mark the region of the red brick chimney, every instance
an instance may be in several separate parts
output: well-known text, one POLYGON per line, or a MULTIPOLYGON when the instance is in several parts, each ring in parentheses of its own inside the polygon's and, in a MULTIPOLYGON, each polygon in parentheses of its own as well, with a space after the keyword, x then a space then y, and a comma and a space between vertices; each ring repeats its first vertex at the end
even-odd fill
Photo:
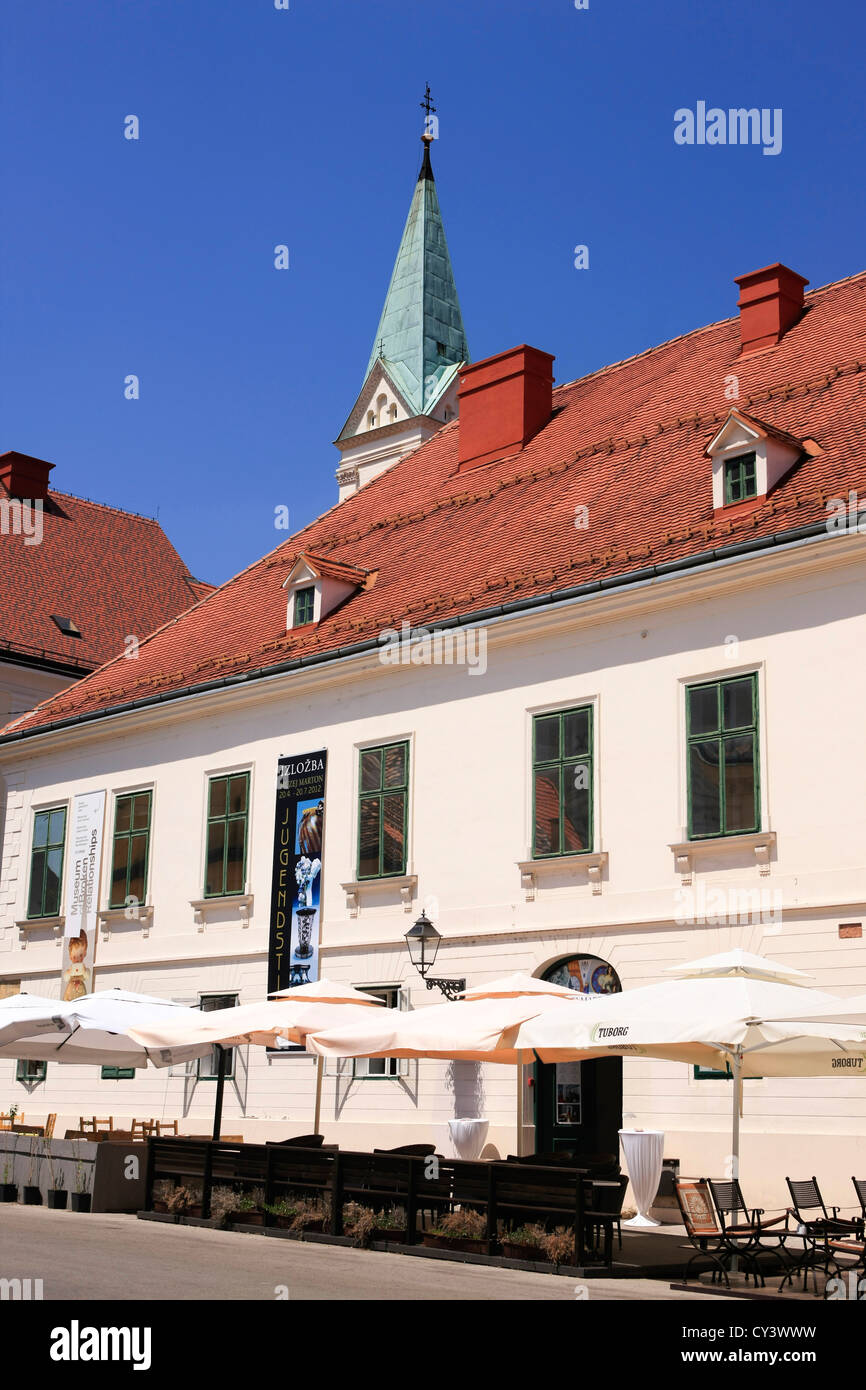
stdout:
POLYGON ((777 344, 787 331, 802 316, 804 304, 804 288, 810 281, 780 263, 776 263, 734 279, 740 289, 739 301, 742 352, 745 353, 777 344))
POLYGON ((462 369, 458 394, 459 408, 459 471, 519 452, 548 421, 552 415, 553 356, 525 344, 462 369))
POLYGON ((11 497, 31 501, 47 499, 49 475, 54 465, 45 461, 13 451, 8 451, 0 455, 0 483, 4 484, 11 497))

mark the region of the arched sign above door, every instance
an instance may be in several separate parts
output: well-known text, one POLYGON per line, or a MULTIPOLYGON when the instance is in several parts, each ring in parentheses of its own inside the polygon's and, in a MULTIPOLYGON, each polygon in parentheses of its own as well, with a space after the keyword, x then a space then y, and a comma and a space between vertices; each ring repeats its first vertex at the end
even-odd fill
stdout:
POLYGON ((594 994, 610 994, 620 992, 621 986, 617 973, 609 963, 595 956, 576 956, 557 962, 544 973, 544 979, 578 992, 594 994))

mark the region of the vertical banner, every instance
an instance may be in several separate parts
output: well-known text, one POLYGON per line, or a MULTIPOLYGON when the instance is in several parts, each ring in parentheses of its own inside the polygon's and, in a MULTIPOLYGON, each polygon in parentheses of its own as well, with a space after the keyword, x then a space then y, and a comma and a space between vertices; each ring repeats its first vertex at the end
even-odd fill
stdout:
POLYGON ((268 993, 314 981, 318 978, 318 956, 322 894, 325 794, 327 751, 321 751, 299 757, 282 757, 278 760, 268 973, 268 993))
POLYGON ((105 799, 105 790, 74 796, 71 809, 66 884, 66 917, 64 937, 64 956, 61 980, 61 999, 69 1003, 92 991, 95 947, 97 928, 97 915, 105 799))

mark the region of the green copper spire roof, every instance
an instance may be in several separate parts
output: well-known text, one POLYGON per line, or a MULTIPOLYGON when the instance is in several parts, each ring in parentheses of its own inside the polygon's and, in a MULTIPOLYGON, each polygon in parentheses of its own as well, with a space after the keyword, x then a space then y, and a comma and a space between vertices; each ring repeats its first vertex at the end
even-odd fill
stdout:
POLYGON ((470 359, 430 158, 430 137, 424 137, 423 160, 365 376, 365 380, 380 357, 407 397, 416 414, 424 414, 438 399, 445 375, 453 375, 454 366, 470 359))

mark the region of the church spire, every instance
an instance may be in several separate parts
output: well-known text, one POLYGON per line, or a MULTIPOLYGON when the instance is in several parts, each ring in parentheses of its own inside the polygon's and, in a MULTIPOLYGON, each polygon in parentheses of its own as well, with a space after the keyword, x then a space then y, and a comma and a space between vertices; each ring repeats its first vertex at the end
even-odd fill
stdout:
POLYGON ((394 371, 416 414, 425 414, 440 397, 444 378, 469 357, 460 306, 446 239, 430 155, 435 118, 428 84, 421 106, 425 111, 425 129, 421 138, 424 148, 423 159, 366 372, 367 376, 379 359, 394 371))
POLYGON ((341 500, 422 444, 457 414, 459 371, 470 359, 431 161, 431 146, 439 131, 428 84, 421 106, 425 113, 422 162, 359 396, 335 444, 342 456, 337 473, 341 500))

